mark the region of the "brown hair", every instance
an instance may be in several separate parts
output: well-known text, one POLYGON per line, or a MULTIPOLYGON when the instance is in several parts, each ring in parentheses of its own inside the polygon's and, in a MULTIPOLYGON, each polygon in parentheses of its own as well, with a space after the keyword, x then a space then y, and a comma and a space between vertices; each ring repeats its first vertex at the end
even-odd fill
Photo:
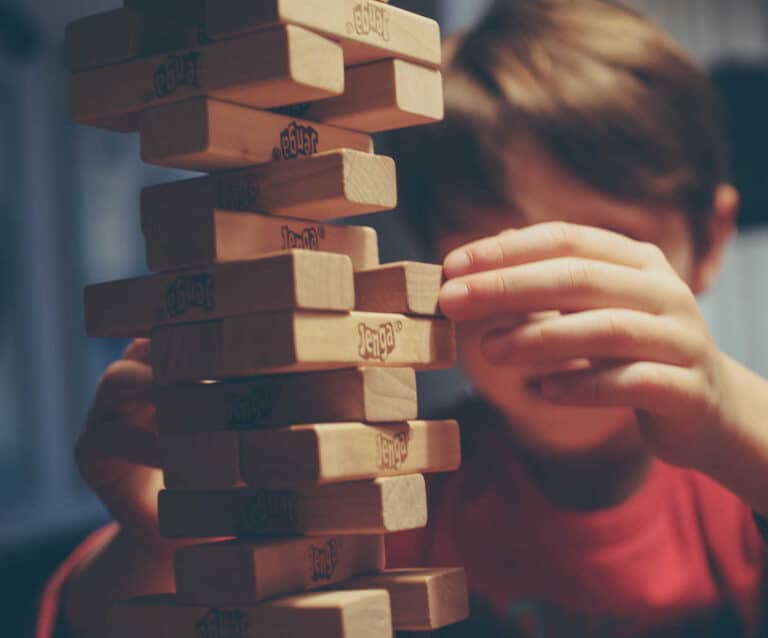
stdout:
POLYGON ((676 206, 688 215, 697 252, 703 251, 708 243, 706 218, 712 209, 716 186, 728 179, 728 152, 718 97, 706 75, 659 28, 635 12, 612 0, 498 0, 478 26, 448 47, 445 67, 446 119, 440 124, 399 133, 396 140, 403 207, 416 232, 429 245, 439 227, 462 227, 468 223, 466 205, 514 205, 505 187, 501 157, 513 149, 515 135, 530 135, 568 172, 601 192, 625 200, 676 206))

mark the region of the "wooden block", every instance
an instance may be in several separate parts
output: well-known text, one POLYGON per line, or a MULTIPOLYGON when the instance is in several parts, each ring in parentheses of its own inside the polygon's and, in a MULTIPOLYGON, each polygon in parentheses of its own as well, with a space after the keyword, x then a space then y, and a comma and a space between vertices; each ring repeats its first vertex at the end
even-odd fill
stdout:
POLYGON ((438 300, 443 280, 443 271, 440 265, 404 261, 387 264, 364 271, 356 272, 355 277, 356 310, 371 312, 394 312, 411 315, 420 315, 435 316, 440 315, 438 300))
POLYGON ((230 606, 218 607, 185 605, 178 603, 173 595, 158 595, 121 602, 111 608, 107 615, 107 638, 262 638, 266 636, 286 638, 392 638, 392 628, 389 596, 385 590, 308 593, 249 606, 230 606))
POLYGON ((391 570, 381 573, 352 579, 341 584, 338 588, 348 590, 387 589, 391 599, 393 628, 398 631, 431 631, 460 622, 468 618, 469 614, 468 594, 465 571, 460 568, 439 568, 435 569, 411 569, 391 570))
POLYGON ((177 600, 182 603, 224 606, 254 604, 266 599, 309 591, 337 583, 359 575, 378 572, 385 568, 384 536, 327 536, 315 538, 291 538, 252 542, 234 541, 204 544, 184 547, 176 551, 174 561, 177 600))
POLYGON ((161 437, 165 486, 170 489, 195 490, 221 489, 243 486, 243 481, 252 487, 276 489, 366 480, 380 477, 454 471, 460 466, 461 450, 458 424, 454 421, 414 421, 380 426, 360 423, 328 423, 303 425, 238 433, 229 431, 197 433, 161 437))
POLYGON ((249 488, 199 491, 161 491, 158 498, 160 534, 165 538, 250 537, 278 534, 299 534, 311 536, 362 534, 382 534, 425 527, 427 519, 426 489, 423 475, 381 478, 371 481, 318 486, 293 490, 261 490, 249 488))
POLYGON ((156 328, 152 334, 153 343, 152 352, 154 374, 156 383, 210 380, 223 378, 327 370, 362 366, 413 367, 420 369, 438 369, 455 366, 455 346, 453 325, 445 319, 414 318, 395 314, 363 313, 335 314, 312 312, 276 312, 225 318, 217 321, 156 328))
POLYGON ((313 250, 345 254, 350 257, 354 270, 367 270, 380 265, 377 232, 371 227, 330 225, 312 221, 214 209, 195 215, 190 211, 171 208, 159 208, 158 214, 152 215, 145 226, 147 264, 151 271, 160 272, 192 267, 207 267, 215 264, 249 260, 274 252, 292 249, 313 250))
POLYGON ((68 70, 75 72, 97 67, 111 65, 139 57, 195 47, 198 43, 198 30, 194 27, 177 23, 157 17, 122 9, 118 9, 81 18, 69 23, 66 28, 66 51, 68 70))
POLYGON ((328 372, 257 377, 240 382, 228 382, 209 384, 183 384, 156 387, 156 412, 158 431, 162 435, 225 431, 321 422, 359 421, 371 423, 406 421, 417 417, 417 392, 415 372, 408 368, 361 368, 328 372))
POLYGON ((124 0, 124 6, 129 9, 160 16, 182 23, 203 26, 205 22, 205 0, 124 0))
POLYGON ((360 66, 347 68, 344 95, 312 103, 306 107, 304 116, 308 119, 358 131, 379 132, 432 123, 443 119, 444 111, 442 73, 438 70, 414 64, 403 60, 394 59, 376 62, 360 66))
POLYGON ((309 156, 322 152, 346 148, 367 152, 373 152, 373 143, 369 135, 224 102, 203 98, 194 98, 189 100, 160 106, 146 110, 140 117, 141 157, 145 163, 204 172, 210 172, 247 167, 252 165, 309 156))
POLYGON ((241 452, 239 433, 235 432, 219 431, 221 432, 199 432, 176 436, 160 436, 159 444, 165 487, 169 489, 187 490, 222 489, 245 486, 241 474, 240 456, 241 452))
POLYGON ((325 35, 339 41, 343 47, 346 65, 352 66, 388 58, 400 58, 438 68, 441 63, 440 29, 436 21, 407 11, 367 0, 264 0, 257 2, 250 0, 218 0, 207 3, 207 34, 214 39, 235 37, 279 24, 294 24, 325 35))
POLYGON ((273 215, 321 221, 389 210, 397 205, 396 166, 391 158, 348 150, 325 153, 289 162, 275 162, 236 171, 153 186, 142 190, 141 205, 142 228, 145 235, 149 236, 172 223, 179 225, 169 242, 186 232, 185 216, 190 219, 189 225, 209 223, 215 210, 269 213, 273 215), (174 221, 165 221, 169 217, 174 221))
POLYGON ((257 312, 296 308, 331 311, 348 311, 354 304, 353 274, 350 259, 345 255, 298 250, 275 253, 252 261, 216 265, 202 270, 186 270, 88 286, 85 290, 86 331, 90 337, 136 337, 149 335, 153 326, 183 323, 257 312))
POLYGON ((342 423, 311 425, 299 425, 286 428, 241 432, 241 472, 246 483, 254 487, 289 487, 304 484, 322 484, 371 479, 376 477, 453 471, 459 468, 461 460, 461 448, 458 424, 454 421, 414 421, 405 423, 374 426, 360 423, 342 423))
MULTIPOLYGON (((262 108, 267 108, 331 97, 343 93, 344 73, 341 48, 336 43, 298 27, 283 27, 232 40, 209 44, 171 54, 148 57, 72 74, 70 78, 70 106, 73 118, 78 123, 109 127, 117 120, 116 128, 124 130, 135 121, 129 117, 145 109, 204 95, 239 104, 262 108)), ((176 122, 175 127, 182 126, 184 122, 176 122)))

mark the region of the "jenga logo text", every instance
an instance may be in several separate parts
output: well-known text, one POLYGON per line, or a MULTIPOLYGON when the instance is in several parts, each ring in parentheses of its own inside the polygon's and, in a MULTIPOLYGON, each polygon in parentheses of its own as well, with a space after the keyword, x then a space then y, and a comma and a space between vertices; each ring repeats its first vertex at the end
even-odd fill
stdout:
POLYGON ((311 578, 313 582, 326 581, 330 581, 333 577, 339 562, 339 558, 342 544, 342 538, 335 538, 330 540, 322 546, 311 546, 309 552, 311 578))
POLYGON ((250 624, 248 616, 241 611, 237 610, 221 611, 223 610, 212 609, 207 615, 195 623, 195 638, 247 638, 250 624))
POLYGON ((358 343, 358 353, 361 358, 365 360, 377 360, 383 362, 390 356, 397 346, 396 337, 397 333, 402 331, 402 322, 387 322, 377 327, 373 328, 363 323, 358 324, 359 345, 358 343))
POLYGON ((301 156, 310 156, 318 153, 319 139, 319 133, 313 127, 301 125, 294 121, 285 129, 280 133, 280 148, 274 148, 273 155, 275 159, 292 159, 301 156))
POLYGON ((218 205, 223 209, 239 211, 253 210, 261 196, 261 186, 258 178, 247 176, 235 181, 222 181, 219 187, 218 205))
POLYGON ((167 288, 165 296, 165 310, 169 317, 178 317, 192 308, 198 308, 210 311, 214 310, 216 305, 215 296, 215 276, 208 274, 202 274, 197 276, 179 277, 167 288))
POLYGON ((392 436, 387 436, 381 433, 377 438, 377 461, 379 469, 384 470, 398 470, 408 457, 409 437, 408 432, 400 432, 392 436))
POLYGON ((390 20, 388 10, 382 3, 375 2, 369 1, 362 2, 355 6, 353 12, 353 21, 347 24, 347 30, 350 35, 354 34, 365 36, 373 34, 385 41, 390 41, 390 20))
POLYGON ((226 408, 227 412, 226 417, 229 428, 235 430, 244 429, 261 425, 271 416, 276 400, 277 391, 273 384, 264 381, 264 384, 249 388, 246 392, 230 394, 227 398, 226 408))
POLYGON ((294 531, 298 518, 298 496, 293 492, 269 490, 261 490, 253 493, 242 513, 240 524, 239 535, 245 535, 266 532, 294 531))
POLYGON ((325 230, 322 226, 305 228, 297 232, 293 230, 285 224, 281 229, 284 250, 295 249, 320 250, 320 243, 325 234, 325 230))
POLYGON ((200 87, 200 55, 197 51, 180 55, 170 55, 156 70, 154 76, 154 98, 162 98, 175 93, 180 86, 200 87))

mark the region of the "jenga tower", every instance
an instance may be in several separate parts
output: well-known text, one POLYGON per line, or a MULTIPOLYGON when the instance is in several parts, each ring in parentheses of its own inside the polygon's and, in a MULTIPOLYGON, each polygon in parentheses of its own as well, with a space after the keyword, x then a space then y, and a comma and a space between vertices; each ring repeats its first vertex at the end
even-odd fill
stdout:
POLYGON ((328 220, 388 210, 397 205, 394 161, 374 154, 370 133, 438 121, 443 114, 438 23, 375 0, 208 0, 125 0, 126 7, 80 20, 67 27, 72 113, 77 122, 123 132, 139 132, 144 162, 204 172, 206 176, 144 189, 141 200, 141 222, 152 276, 90 286, 85 294, 88 335, 99 337, 151 337, 166 488, 159 496, 160 531, 164 537, 202 539, 176 552, 176 593, 120 603, 109 615, 109 638, 307 638, 386 638, 395 630, 430 631, 464 620, 468 612, 465 576, 461 569, 385 570, 384 534, 426 526, 427 504, 424 474, 456 470, 460 463, 459 430, 455 421, 417 421, 415 370, 454 366, 454 327, 439 314, 437 302, 442 276, 440 266, 409 262, 380 265, 374 229, 326 224, 328 220))

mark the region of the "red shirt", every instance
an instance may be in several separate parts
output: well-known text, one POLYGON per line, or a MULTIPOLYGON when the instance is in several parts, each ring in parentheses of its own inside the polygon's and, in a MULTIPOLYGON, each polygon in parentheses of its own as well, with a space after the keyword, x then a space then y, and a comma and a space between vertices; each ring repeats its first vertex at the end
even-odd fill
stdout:
POLYGON ((466 455, 462 472, 431 481, 429 528, 389 537, 390 566, 465 566, 472 598, 473 618, 460 635, 490 635, 543 638, 569 636, 757 636, 759 630, 765 547, 748 506, 727 490, 701 474, 655 462, 642 487, 618 507, 589 514, 555 507, 542 495, 521 464, 482 424, 462 421, 462 432, 483 432, 466 455))
MULTIPOLYGON (((463 469, 455 474, 430 478, 430 521, 427 529, 390 536, 388 546, 390 566, 465 566, 472 599, 472 620, 439 634, 476 637, 493 636, 529 638, 660 636, 723 637, 756 636, 766 625, 761 621, 764 545, 748 507, 734 495, 702 475, 656 462, 642 487, 617 508, 584 514, 555 507, 542 495, 521 464, 486 424, 487 410, 469 410, 461 421, 463 434, 469 434, 463 469)), ((78 557, 74 555, 53 579, 44 601, 37 638, 51 638, 59 589, 78 557)), ((87 545, 77 551, 81 557, 89 551, 87 545)), ((88 543, 93 546, 103 541, 97 536, 88 543)))

